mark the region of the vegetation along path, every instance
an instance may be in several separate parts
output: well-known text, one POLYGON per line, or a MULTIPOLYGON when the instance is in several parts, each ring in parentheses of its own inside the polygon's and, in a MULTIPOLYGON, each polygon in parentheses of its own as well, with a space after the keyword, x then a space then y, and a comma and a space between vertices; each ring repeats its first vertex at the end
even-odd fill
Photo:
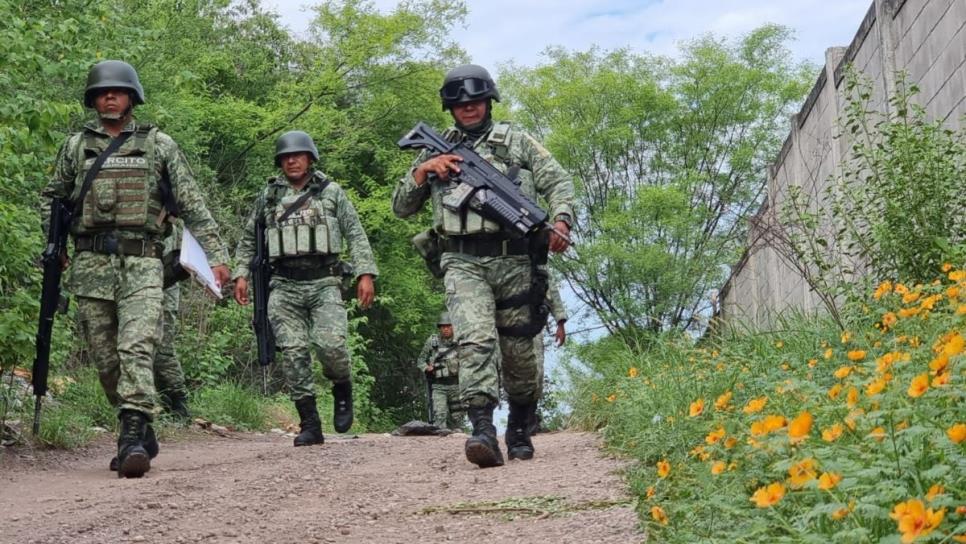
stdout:
POLYGON ((594 434, 565 432, 535 436, 537 456, 529 462, 513 461, 500 468, 480 470, 462 457, 463 434, 446 437, 395 437, 372 434, 352 438, 328 437, 324 446, 292 448, 290 436, 242 434, 163 443, 161 453, 144 479, 120 480, 106 468, 112 445, 104 443, 79 454, 58 453, 36 458, 8 453, 0 456, 0 541, 7 543, 95 543, 362 542, 397 543, 424 542, 572 542, 623 543, 642 541, 632 503, 620 478, 621 462, 603 456, 594 434))

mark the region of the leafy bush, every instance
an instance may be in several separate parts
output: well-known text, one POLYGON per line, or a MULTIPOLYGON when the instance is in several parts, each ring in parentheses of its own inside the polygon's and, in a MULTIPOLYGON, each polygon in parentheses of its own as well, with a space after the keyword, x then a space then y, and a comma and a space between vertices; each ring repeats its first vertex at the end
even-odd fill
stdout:
POLYGON ((764 333, 735 333, 712 339, 699 349, 687 336, 665 336, 644 350, 631 350, 611 338, 587 348, 580 355, 587 365, 583 370, 572 363, 574 421, 585 428, 600 429, 610 447, 638 461, 629 473, 640 516, 661 542, 899 542, 930 534, 935 541, 966 535, 966 512, 962 509, 966 477, 966 419, 962 408, 966 399, 966 271, 945 266, 943 279, 924 285, 883 282, 873 296, 844 314, 848 330, 843 333, 831 319, 797 318, 787 320, 781 330, 764 333))

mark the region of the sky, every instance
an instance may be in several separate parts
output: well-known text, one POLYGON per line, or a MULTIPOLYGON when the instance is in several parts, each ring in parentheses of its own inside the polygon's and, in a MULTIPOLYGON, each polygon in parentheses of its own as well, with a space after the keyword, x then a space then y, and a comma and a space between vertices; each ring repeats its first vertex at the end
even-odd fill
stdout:
MULTIPOLYGON (((627 47, 639 52, 673 55, 681 42, 709 33, 719 36, 740 36, 766 23, 777 23, 793 29, 796 40, 789 46, 796 59, 810 61, 818 65, 824 64, 824 52, 830 46, 848 46, 872 0, 576 0, 561 1, 541 0, 466 0, 468 11, 465 28, 460 28, 455 39, 468 53, 473 61, 495 71, 498 66, 513 60, 517 65, 533 66, 540 63, 542 54, 548 46, 561 46, 570 50, 584 50, 596 45, 606 50, 627 47)), ((296 35, 304 32, 313 13, 305 8, 316 3, 311 0, 263 0, 262 4, 279 14, 281 23, 296 35)), ((386 0, 375 0, 374 4, 383 11, 391 11, 397 2, 386 0)))

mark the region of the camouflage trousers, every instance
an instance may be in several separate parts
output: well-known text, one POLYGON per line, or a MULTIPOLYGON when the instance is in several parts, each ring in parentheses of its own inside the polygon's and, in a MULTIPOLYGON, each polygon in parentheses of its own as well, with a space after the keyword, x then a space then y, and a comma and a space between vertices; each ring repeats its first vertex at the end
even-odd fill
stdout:
POLYGON ((292 401, 316 395, 311 356, 314 351, 321 362, 324 376, 333 382, 342 382, 350 379, 349 353, 347 348, 348 320, 338 281, 332 278, 323 278, 318 280, 298 281, 277 277, 272 279, 268 305, 268 313, 280 355, 281 364, 292 401))
POLYGON ((445 253, 441 260, 444 276, 447 308, 452 318, 460 355, 459 383, 461 402, 474 406, 499 402, 499 391, 502 375, 502 385, 511 401, 522 403, 537 402, 541 390, 542 366, 537 354, 533 337, 498 336, 497 327, 523 325, 531 319, 529 306, 496 310, 496 302, 524 292, 530 288, 530 261, 528 256, 478 257, 456 253, 445 253))
POLYGON ((432 423, 438 427, 461 431, 465 423, 465 409, 459 398, 459 385, 457 380, 451 380, 442 382, 433 382, 431 399, 434 417, 432 423))
POLYGON ((178 393, 187 394, 183 370, 176 354, 175 345, 175 339, 177 334, 178 316, 180 301, 180 283, 163 290, 164 301, 163 306, 163 335, 154 359, 154 376, 156 388, 159 394, 170 393, 178 393))
POLYGON ((110 403, 119 409, 136 410, 153 419, 156 395, 153 372, 154 355, 162 335, 162 296, 160 261, 156 259, 114 257, 107 266, 97 269, 90 267, 75 272, 71 289, 77 295, 77 313, 80 329, 99 374, 101 384, 110 403), (113 298, 82 296, 88 283, 95 280, 100 275, 99 286, 112 285, 113 298))

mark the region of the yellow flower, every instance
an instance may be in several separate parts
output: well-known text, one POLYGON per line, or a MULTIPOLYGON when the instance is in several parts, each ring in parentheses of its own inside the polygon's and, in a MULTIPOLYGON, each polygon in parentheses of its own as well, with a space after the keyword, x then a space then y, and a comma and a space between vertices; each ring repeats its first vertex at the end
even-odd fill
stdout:
POLYGON ((843 345, 849 343, 850 340, 852 335, 851 332, 847 331, 843 331, 840 336, 840 340, 843 345))
POLYGON ((784 342, 780 340, 779 340, 774 343, 774 344, 776 348, 780 349, 784 347, 784 342))
POLYGON ((835 511, 830 514, 831 519, 838 521, 846 517, 851 511, 851 507, 844 507, 835 511))
POLYGON ((767 403, 768 399, 767 397, 761 397, 752 399, 747 403, 743 409, 744 414, 749 414, 756 413, 762 410, 767 403))
POLYGON ((893 326, 899 320, 895 313, 891 312, 886 312, 882 317, 881 321, 883 326, 889 328, 893 326))
POLYGON ((808 437, 813 421, 813 417, 808 411, 804 411, 789 423, 788 434, 790 442, 794 444, 804 440, 808 437))
POLYGON ((907 393, 910 397, 917 398, 923 395, 929 387, 929 376, 926 372, 917 376, 912 381, 907 391, 907 393))
POLYGON ((962 315, 966 315, 966 304, 961 304, 963 305, 959 305, 956 311, 956 316, 962 315))
POLYGON ((962 423, 957 423, 950 427, 946 432, 949 439, 954 443, 959 444, 966 440, 966 424, 962 423))
POLYGON ((817 359, 809 359, 807 362, 809 368, 813 368, 817 365, 818 361, 817 359))
POLYGON ((630 378, 634 378, 638 376, 638 369, 635 367, 631 367, 628 371, 628 377, 630 378))
POLYGON ((823 355, 824 359, 828 360, 832 358, 833 354, 833 352, 832 348, 828 348, 824 351, 823 355))
POLYGON ((955 356, 963 352, 966 347, 966 340, 960 333, 954 333, 946 343, 943 349, 943 354, 944 354, 950 357, 955 356))
POLYGON ((858 389, 853 386, 848 389, 846 404, 850 408, 854 407, 858 403, 859 395, 858 389))
POLYGON ((843 379, 849 375, 852 371, 854 367, 850 366, 842 366, 834 372, 834 376, 838 379, 843 379))
POLYGON ((954 541, 961 544, 966 544, 966 534, 961 534, 963 535, 956 535, 952 537, 953 541, 954 541))
POLYGON ((814 459, 810 458, 806 458, 790 467, 788 471, 789 475, 789 482, 793 488, 799 488, 803 486, 808 482, 816 478, 816 473, 817 465, 814 459))
POLYGON ((727 466, 724 461, 715 461, 711 466, 710 472, 714 475, 718 475, 722 473, 726 470, 727 466))
POLYGON ((886 438, 886 431, 883 427, 879 426, 873 429, 868 435, 869 437, 874 439, 880 442, 886 438))
POLYGON ((909 292, 908 288, 903 284, 901 283, 897 283, 894 288, 894 292, 900 295, 904 295, 909 292))
POLYGON ((945 490, 941 484, 933 484, 927 492, 925 497, 928 502, 932 502, 938 495, 944 494, 945 490))
POLYGON ((822 490, 830 490, 836 487, 842 479, 841 475, 836 473, 826 472, 819 477, 818 482, 818 488, 822 490))
POLYGON ((645 494, 647 499, 648 498, 652 498, 655 494, 655 490, 654 486, 649 486, 646 490, 645 494))
POLYGON ((657 469, 657 473, 660 478, 665 478, 669 475, 671 470, 671 466, 669 462, 665 460, 661 460, 656 464, 657 469))
POLYGON ((941 523, 945 513, 945 508, 937 512, 932 509, 926 509, 924 504, 919 499, 912 499, 895 505, 890 517, 896 521, 898 530, 902 534, 901 543, 909 544, 918 538, 928 535, 941 523))
POLYGON ((726 449, 730 449, 734 447, 738 442, 739 441, 735 438, 733 437, 729 437, 724 440, 724 445, 726 449))
POLYGON ((719 427, 718 429, 711 432, 706 436, 705 440, 707 444, 712 445, 718 442, 725 437, 726 433, 725 429, 723 427, 719 427))
POLYGON ((700 398, 690 404, 689 411, 689 417, 695 417, 699 416, 703 413, 704 407, 704 400, 700 398))
POLYGON ((876 395, 880 393, 885 389, 886 383, 885 379, 880 378, 873 381, 866 386, 866 395, 871 397, 876 395))
POLYGON ((958 270, 949 272, 948 277, 951 281, 956 282, 966 281, 966 270, 958 270))
POLYGON ((891 281, 882 281, 876 289, 873 295, 875 300, 879 300, 883 296, 890 293, 893 288, 891 281))
POLYGON ((921 309, 917 307, 907 308, 900 309, 898 313, 899 317, 903 318, 907 318, 915 316, 920 313, 921 309))
POLYGON ((616 401, 617 397, 616 393, 612 393, 606 397, 607 401, 612 403, 616 401))
POLYGON ((866 356, 866 351, 862 350, 851 350, 847 352, 847 357, 850 361, 857 362, 863 360, 866 356))
POLYGON ((842 434, 844 430, 841 424, 837 423, 828 428, 822 430, 822 439, 827 442, 833 442, 839 438, 842 434))
POLYGON ((920 296, 920 292, 916 291, 912 291, 903 295, 902 299, 904 304, 909 304, 918 300, 920 296))
POLYGON ((651 515, 654 520, 659 523, 663 525, 668 525, 668 518, 666 514, 663 509, 659 506, 656 505, 651 507, 651 515))
POLYGON ((943 387, 949 383, 951 379, 951 372, 944 372, 939 374, 932 380, 931 385, 932 387, 937 388, 943 387))
POLYGON ((750 500, 755 503, 758 508, 766 508, 775 504, 781 500, 785 493, 785 488, 779 481, 760 488, 751 496, 750 500))
POLYGON ((946 296, 951 299, 954 299, 958 298, 961 292, 960 288, 957 286, 950 286, 946 291, 946 296))
POLYGON ((827 395, 831 400, 835 400, 840 394, 842 388, 842 384, 835 384, 828 390, 827 395))
POLYGON ((727 409, 730 403, 732 396, 732 392, 729 390, 722 394, 717 397, 714 404, 716 410, 723 410, 727 409))
POLYGON ((953 266, 950 262, 946 262, 941 265, 941 271, 945 273, 950 272, 948 271, 952 270, 953 266))

